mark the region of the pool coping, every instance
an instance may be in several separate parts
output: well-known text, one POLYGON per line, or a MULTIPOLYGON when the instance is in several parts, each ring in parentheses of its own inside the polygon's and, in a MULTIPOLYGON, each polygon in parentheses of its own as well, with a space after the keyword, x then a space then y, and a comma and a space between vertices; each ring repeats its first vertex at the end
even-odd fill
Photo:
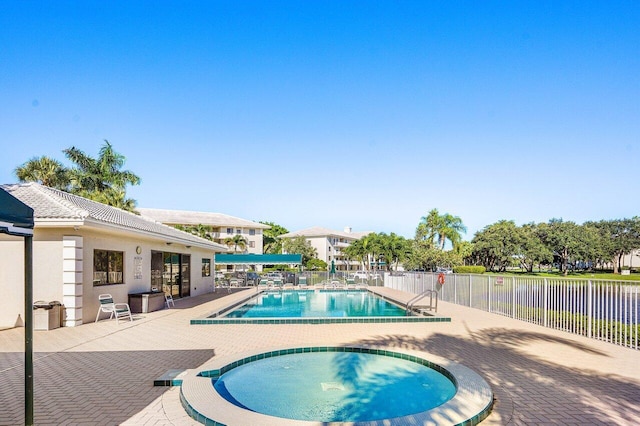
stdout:
POLYGON ((474 371, 461 364, 450 361, 423 351, 353 345, 335 346, 280 347, 269 350, 259 350, 221 357, 197 369, 185 371, 180 381, 180 401, 187 414, 195 420, 206 425, 225 425, 252 426, 258 424, 265 426, 318 426, 323 425, 388 426, 413 424, 428 425, 477 425, 490 414, 494 402, 493 393, 486 381, 474 371), (241 408, 229 402, 219 395, 212 385, 212 379, 225 372, 240 365, 260 359, 294 353, 317 352, 360 352, 380 354, 423 363, 453 378, 457 391, 453 398, 445 403, 430 410, 406 416, 388 419, 360 422, 328 422, 296 420, 266 415, 241 408))
MULTIPOLYGON (((439 322, 451 322, 451 318, 439 315, 436 313, 424 313, 420 316, 412 311, 412 315, 391 317, 374 316, 368 317, 304 317, 298 318, 294 317, 272 318, 229 318, 222 316, 231 310, 245 303, 263 293, 267 293, 274 290, 259 290, 242 298, 222 307, 216 311, 208 313, 204 318, 197 318, 189 320, 191 325, 224 324, 329 324, 352 323, 394 323, 439 322)), ((401 302, 388 297, 383 296, 367 288, 355 290, 349 289, 293 289, 300 291, 365 291, 371 293, 384 300, 388 301, 397 305, 404 309, 401 302)))

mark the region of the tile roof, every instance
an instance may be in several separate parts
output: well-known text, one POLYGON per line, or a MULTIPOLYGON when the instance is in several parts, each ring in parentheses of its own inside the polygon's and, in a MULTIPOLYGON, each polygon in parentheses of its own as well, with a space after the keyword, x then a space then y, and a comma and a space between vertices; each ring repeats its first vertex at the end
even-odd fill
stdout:
POLYGON ((351 239, 357 240, 367 235, 372 232, 367 231, 365 232, 348 232, 332 230, 327 228, 317 226, 281 235, 280 238, 292 238, 300 236, 309 237, 321 237, 332 236, 351 239))
POLYGON ((179 230, 167 225, 157 222, 150 218, 135 214, 62 191, 41 185, 37 183, 31 182, 27 183, 0 185, 0 187, 33 209, 35 226, 70 225, 90 226, 96 223, 173 242, 177 242, 221 252, 228 251, 227 247, 179 230))
POLYGON ((253 221, 219 213, 204 212, 173 210, 146 208, 138 208, 137 210, 143 215, 152 218, 158 222, 174 224, 193 225, 229 226, 259 229, 269 229, 270 226, 253 221))

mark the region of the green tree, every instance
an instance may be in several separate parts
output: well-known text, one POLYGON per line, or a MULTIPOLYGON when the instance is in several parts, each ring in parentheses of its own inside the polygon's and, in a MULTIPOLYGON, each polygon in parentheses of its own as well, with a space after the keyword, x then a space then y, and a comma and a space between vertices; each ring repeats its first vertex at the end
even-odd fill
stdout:
POLYGON ((282 249, 284 253, 295 254, 302 254, 302 264, 306 266, 308 262, 312 259, 317 258, 317 251, 311 244, 304 236, 298 236, 298 237, 283 239, 282 249))
POLYGON ((381 259, 385 262, 386 270, 397 270, 399 263, 403 262, 408 257, 410 250, 410 246, 406 239, 394 233, 387 235, 384 233, 377 234, 380 256, 381 259))
POLYGON ((570 264, 575 267, 577 261, 585 261, 593 259, 597 253, 597 247, 599 243, 599 235, 593 227, 578 225, 573 222, 560 219, 553 219, 546 223, 539 224, 537 228, 537 232, 543 243, 560 261, 560 269, 564 275, 568 274, 570 264))
POLYGON ((271 254, 278 254, 282 253, 282 242, 280 236, 289 232, 287 229, 273 222, 260 221, 260 223, 270 226, 270 228, 263 231, 263 252, 271 254))
POLYGON ((238 250, 238 247, 243 252, 247 245, 247 241, 245 237, 240 234, 236 234, 232 237, 229 237, 225 238, 224 243, 226 245, 230 248, 233 247, 235 254, 238 250))
POLYGON ((135 207, 135 200, 126 199, 126 184, 136 185, 140 184, 141 179, 131 171, 121 169, 126 160, 124 156, 114 151, 111 144, 106 140, 99 152, 98 158, 93 158, 74 146, 63 151, 69 160, 76 165, 68 171, 70 182, 69 189, 71 193, 99 202, 133 211, 135 207))
POLYGON ((487 270, 501 272, 513 264, 515 255, 519 252, 519 248, 521 237, 517 227, 513 221, 502 220, 494 224, 489 225, 484 228, 475 235, 472 241, 473 245, 473 256, 477 262, 484 266, 487 270))
POLYGON ((468 261, 471 257, 473 252, 473 243, 468 241, 460 241, 453 249, 454 253, 457 255, 460 260, 460 264, 466 265, 468 261))
POLYGON ((454 216, 448 213, 440 214, 437 209, 432 209, 427 215, 421 218, 421 222, 417 225, 415 239, 433 242, 443 251, 447 240, 450 241, 453 247, 462 240, 461 234, 466 232, 466 228, 463 223, 460 217, 454 216))
POLYGON ((552 253, 542 242, 536 232, 536 225, 530 224, 518 228, 513 221, 502 220, 484 228, 474 236, 472 257, 489 271, 503 272, 510 266, 519 266, 529 272, 533 271, 534 265, 543 262, 551 262, 553 258, 552 253))
POLYGON ((324 261, 320 259, 314 258, 312 258, 307 261, 304 265, 307 270, 318 271, 326 271, 328 268, 328 264, 324 261))
POLYGON ((403 263, 404 269, 413 270, 434 270, 436 267, 450 265, 451 257, 450 253, 439 249, 432 241, 420 240, 410 240, 411 249, 403 263))
POLYGON ((535 265, 546 264, 553 262, 553 254, 549 248, 544 245, 537 232, 537 225, 533 223, 526 224, 519 228, 519 249, 516 255, 521 267, 531 274, 535 265))
POLYGON ((618 273, 622 267, 622 260, 625 255, 640 247, 640 217, 635 217, 628 219, 604 220, 597 222, 588 222, 584 224, 594 229, 600 235, 599 255, 604 258, 603 263, 612 263, 614 273, 618 273))
POLYGON ((36 157, 31 159, 15 169, 14 172, 20 182, 37 182, 45 186, 65 191, 67 191, 70 180, 67 169, 58 161, 46 156, 36 157))
POLYGON ((180 225, 178 224, 173 226, 178 229, 192 234, 208 240, 213 241, 213 237, 212 235, 213 231, 213 227, 208 225, 201 224, 195 225, 180 225))

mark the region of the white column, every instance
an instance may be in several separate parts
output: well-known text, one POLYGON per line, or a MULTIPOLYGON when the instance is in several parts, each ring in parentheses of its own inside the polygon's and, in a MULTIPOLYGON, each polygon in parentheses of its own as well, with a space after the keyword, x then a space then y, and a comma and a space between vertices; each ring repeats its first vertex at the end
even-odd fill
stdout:
POLYGON ((83 237, 77 236, 63 236, 63 303, 66 313, 64 326, 72 327, 82 324, 83 310, 83 242, 83 237))

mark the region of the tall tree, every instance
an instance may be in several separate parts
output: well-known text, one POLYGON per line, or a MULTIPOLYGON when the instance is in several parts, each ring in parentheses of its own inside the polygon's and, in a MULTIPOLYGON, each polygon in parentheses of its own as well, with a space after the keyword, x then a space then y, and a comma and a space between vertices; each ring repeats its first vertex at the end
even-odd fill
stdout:
POLYGON ((602 255, 606 258, 604 262, 613 264, 613 272, 618 274, 622 266, 622 260, 625 255, 640 247, 640 217, 635 217, 628 219, 604 220, 597 222, 588 222, 584 225, 592 227, 597 230, 601 238, 599 246, 602 255))
POLYGON ((422 217, 420 222, 416 230, 416 240, 422 240, 434 242, 443 251, 447 240, 450 241, 453 247, 462 240, 461 234, 466 232, 466 228, 463 223, 460 217, 446 213, 441 215, 437 209, 432 209, 426 216, 422 217))
POLYGON ((238 251, 238 247, 243 252, 247 245, 247 241, 245 237, 240 234, 236 234, 232 237, 229 237, 225 238, 224 243, 226 245, 230 248, 233 247, 234 251, 234 253, 238 251))
POLYGON ((306 266, 311 259, 317 258, 317 251, 311 244, 304 236, 297 236, 299 237, 289 238, 283 239, 283 245, 282 243, 283 252, 291 254, 302 254, 302 264, 306 266))
POLYGON ((106 139, 99 152, 98 158, 93 158, 74 146, 63 151, 69 160, 76 165, 69 170, 70 184, 70 192, 83 197, 130 210, 134 210, 136 200, 126 199, 126 184, 137 185, 142 181, 139 177, 129 170, 121 170, 126 160, 122 154, 117 153, 106 139))
POLYGON ((564 275, 568 274, 570 264, 574 265, 579 261, 584 261, 592 259, 595 255, 599 241, 597 232, 591 227, 582 225, 578 225, 573 222, 560 219, 552 219, 546 224, 540 224, 537 228, 537 232, 542 241, 560 260, 560 268, 564 275))
POLYGON ((67 169, 58 161, 46 156, 36 157, 31 159, 15 169, 14 172, 20 182, 37 182, 43 185, 65 191, 68 190, 70 180, 67 169))
POLYGON ((406 239, 394 233, 387 235, 384 233, 379 233, 378 237, 380 248, 380 257, 384 260, 387 270, 397 270, 399 263, 406 259, 410 250, 410 247, 406 239))
POLYGON ((282 242, 280 236, 289 232, 287 229, 273 222, 261 221, 258 223, 261 223, 270 226, 270 228, 263 231, 263 252, 271 254, 280 254, 282 251, 282 242))

